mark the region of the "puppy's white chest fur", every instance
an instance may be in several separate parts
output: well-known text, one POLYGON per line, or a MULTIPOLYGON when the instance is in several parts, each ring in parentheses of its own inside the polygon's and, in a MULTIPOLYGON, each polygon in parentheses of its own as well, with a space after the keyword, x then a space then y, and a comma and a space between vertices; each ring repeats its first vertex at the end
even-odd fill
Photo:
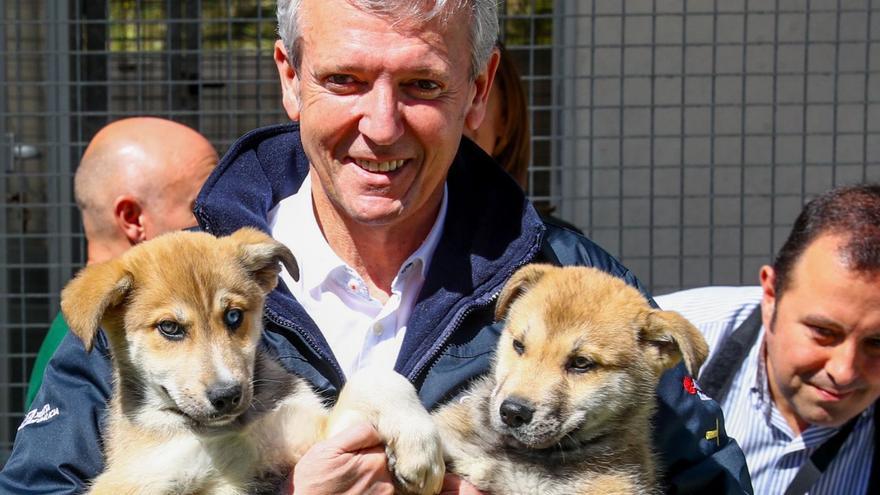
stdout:
POLYGON ((151 459, 159 460, 149 467, 149 472, 155 476, 158 483, 166 476, 169 484, 163 491, 169 493, 198 493, 209 487, 219 488, 225 485, 232 494, 237 490, 245 491, 244 480, 253 467, 253 455, 242 455, 253 451, 253 446, 237 437, 225 437, 220 441, 229 442, 227 447, 221 447, 216 439, 206 440, 193 437, 180 436, 165 444, 152 449, 145 454, 151 459), (237 452, 235 458, 228 455, 229 449, 237 452), (222 472, 215 469, 223 466, 222 472))
MULTIPOLYGON (((209 492, 235 494, 249 492, 248 483, 256 465, 257 457, 253 443, 241 435, 227 435, 210 438, 203 438, 191 435, 181 434, 157 442, 141 441, 127 452, 127 458, 143 458, 144 462, 118 465, 127 472, 116 472, 115 476, 137 481, 141 493, 159 493, 192 494, 209 492)), ((96 482, 96 487, 102 486, 96 482)))

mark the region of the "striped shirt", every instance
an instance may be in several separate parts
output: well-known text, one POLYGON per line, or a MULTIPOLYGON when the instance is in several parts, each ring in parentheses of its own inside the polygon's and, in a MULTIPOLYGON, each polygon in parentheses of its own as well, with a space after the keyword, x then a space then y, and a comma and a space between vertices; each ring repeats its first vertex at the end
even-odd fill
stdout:
MULTIPOLYGON (((757 345, 753 346, 740 369, 735 373, 729 393, 720 404, 724 413, 727 433, 739 443, 745 455, 756 495, 783 494, 802 465, 819 446, 837 432, 838 428, 810 426, 799 436, 795 435, 770 398, 763 357, 763 327, 757 345)), ((710 348, 710 360, 721 341, 731 334, 749 315, 761 301, 761 287, 707 287, 654 297, 660 308, 677 311, 687 318, 703 333, 710 348)), ((827 469, 808 492, 812 495, 864 494, 867 489, 874 450, 873 438, 874 430, 873 414, 874 404, 860 415, 853 430, 827 469)))

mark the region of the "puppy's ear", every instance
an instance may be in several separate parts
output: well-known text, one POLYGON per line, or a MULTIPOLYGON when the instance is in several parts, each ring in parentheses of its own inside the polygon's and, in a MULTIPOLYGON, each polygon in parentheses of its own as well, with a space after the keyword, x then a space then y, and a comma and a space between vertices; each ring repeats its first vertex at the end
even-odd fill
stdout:
POLYGON ((66 322, 73 333, 82 340, 87 351, 91 350, 94 340, 105 314, 122 303, 132 286, 132 277, 124 268, 123 261, 116 259, 107 262, 86 266, 63 290, 61 296, 61 309, 66 322))
POLYGON ((671 368, 683 359, 690 374, 696 376, 700 368, 708 355, 708 345, 700 332, 686 319, 678 313, 673 311, 651 310, 647 316, 647 322, 640 335, 642 342, 649 346, 649 352, 656 353, 656 360, 659 372, 671 368))
POLYGON ((499 299, 496 305, 495 314, 496 321, 504 320, 507 316, 508 311, 513 302, 537 283, 548 271, 557 267, 547 264, 529 264, 516 271, 503 288, 499 296, 499 299))
POLYGON ((283 263, 289 274, 296 280, 300 279, 298 265, 291 251, 283 244, 275 240, 268 235, 258 230, 251 228, 241 228, 229 237, 238 244, 237 253, 241 264, 247 272, 251 274, 255 280, 266 293, 274 289, 277 284, 278 276, 281 270, 279 263, 283 263))

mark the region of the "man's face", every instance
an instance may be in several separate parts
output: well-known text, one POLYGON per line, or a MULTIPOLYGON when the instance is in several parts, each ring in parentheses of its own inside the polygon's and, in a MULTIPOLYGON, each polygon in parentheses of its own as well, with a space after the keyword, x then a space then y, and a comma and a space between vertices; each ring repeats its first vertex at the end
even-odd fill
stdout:
POLYGON ((801 431, 808 425, 839 426, 865 409, 880 396, 880 274, 861 274, 850 270, 837 251, 843 239, 834 235, 822 235, 810 244, 792 269, 789 286, 780 298, 776 298, 773 290, 774 274, 770 266, 762 267, 761 278, 764 295, 762 306, 766 337, 766 357, 769 384, 774 401, 790 425, 801 431))
POLYGON ((460 142, 464 123, 477 124, 482 118, 496 60, 474 80, 470 75, 469 17, 459 12, 445 27, 436 22, 416 27, 401 24, 357 10, 344 0, 304 0, 299 20, 302 34, 302 61, 298 71, 291 67, 282 44, 277 42, 275 56, 282 82, 284 104, 290 118, 300 122, 302 142, 317 180, 312 183, 316 204, 325 199, 345 220, 367 225, 419 226, 427 218, 433 218, 442 196, 442 186, 460 142))

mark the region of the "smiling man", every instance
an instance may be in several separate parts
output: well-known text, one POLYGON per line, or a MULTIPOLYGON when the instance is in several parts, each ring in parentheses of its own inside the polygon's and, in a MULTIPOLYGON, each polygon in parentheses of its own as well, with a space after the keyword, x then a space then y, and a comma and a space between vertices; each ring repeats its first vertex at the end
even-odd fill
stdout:
MULTIPOLYGON (((292 250, 301 266, 298 280, 283 272, 283 283, 267 297, 262 345, 285 368, 304 377, 331 403, 351 373, 371 365, 395 370, 413 383, 428 409, 455 398, 469 381, 488 371, 500 328, 493 320, 495 300, 506 281, 520 266, 532 262, 595 266, 640 287, 633 274, 591 241, 568 230, 544 224, 517 184, 470 140, 462 140, 463 129, 476 130, 483 118, 498 59, 494 47, 498 31, 496 0, 279 0, 279 40, 273 54, 279 72, 284 107, 293 124, 255 130, 234 143, 200 193, 195 214, 204 230, 221 236, 250 225, 269 233, 292 250)), ((79 342, 69 341, 60 348, 53 379, 43 387, 43 399, 58 407, 60 414, 34 428, 20 430, 13 455, 0 478, 0 488, 16 493, 73 493, 101 470, 100 419, 110 385, 105 344, 86 354, 79 342), (50 453, 39 450, 51 440, 55 444, 50 453)), ((724 434, 719 406, 687 392, 683 365, 666 374, 658 391, 659 404, 654 441, 663 463, 663 479, 675 493, 742 493, 751 491, 744 459, 736 444, 724 434)), ((372 427, 361 424, 317 444, 302 456, 285 488, 298 494, 392 494, 393 486, 383 445, 372 427)), ((448 475, 444 493, 475 493, 474 487, 448 475)))
POLYGON ((310 161, 311 194, 317 220, 329 245, 343 260, 362 274, 372 296, 384 299, 391 295, 391 283, 405 259, 421 245, 438 219, 447 173, 457 153, 462 127, 475 127, 484 116, 488 91, 499 60, 491 45, 474 47, 479 65, 465 64, 470 48, 469 15, 465 9, 450 9, 430 20, 422 20, 428 12, 389 28, 387 16, 396 14, 390 5, 385 17, 344 2, 303 2, 296 13, 298 34, 289 48, 281 39, 276 44, 275 57, 281 80, 284 107, 292 120, 299 122, 303 150, 310 161), (293 59, 288 51, 297 52, 293 59))
POLYGON ((877 400, 880 395, 880 185, 842 187, 819 196, 805 206, 773 265, 760 269, 760 287, 714 287, 691 290, 656 298, 661 307, 681 312, 702 330, 713 351, 699 378, 706 392, 720 401, 728 420, 727 431, 739 441, 747 458, 756 493, 862 494, 879 492, 877 459, 877 400))

